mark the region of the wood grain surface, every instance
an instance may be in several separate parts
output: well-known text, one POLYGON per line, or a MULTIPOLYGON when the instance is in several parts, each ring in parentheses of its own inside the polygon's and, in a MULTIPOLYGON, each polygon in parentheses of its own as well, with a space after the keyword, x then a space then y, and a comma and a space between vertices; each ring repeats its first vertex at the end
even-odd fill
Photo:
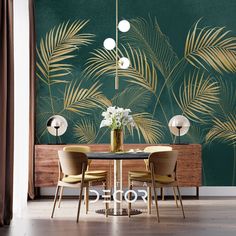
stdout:
MULTIPOLYGON (((173 147, 173 150, 177 150, 179 151, 177 163, 177 177, 180 186, 187 187, 196 187, 201 186, 202 180, 202 162, 201 153, 202 153, 200 144, 190 144, 188 145, 168 145, 173 147)), ((45 187, 54 186, 57 184, 58 176, 58 158, 57 151, 62 150, 65 145, 35 145, 35 187, 45 187)), ((129 170, 145 170, 145 165, 143 160, 123 160, 123 187, 126 187, 128 178, 127 176, 129 170)), ((93 160, 91 165, 90 170, 107 170, 109 174, 109 181, 112 186, 113 182, 113 161, 109 160, 93 160)), ((110 146, 107 144, 94 144, 85 146, 90 146, 92 151, 96 152, 103 151, 109 151, 110 146)), ((140 144, 125 144, 125 150, 134 149, 143 149, 148 146, 152 146, 154 145, 140 144)), ((166 144, 164 144, 158 144, 162 146, 166 144)))

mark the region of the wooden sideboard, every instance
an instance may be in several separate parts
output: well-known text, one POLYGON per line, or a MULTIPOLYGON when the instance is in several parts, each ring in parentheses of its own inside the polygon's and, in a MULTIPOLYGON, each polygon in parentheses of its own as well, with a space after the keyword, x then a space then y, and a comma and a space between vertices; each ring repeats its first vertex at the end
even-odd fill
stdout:
MULTIPOLYGON (((168 146, 172 146, 174 151, 175 149, 179 151, 177 162, 177 176, 180 186, 185 187, 197 187, 201 186, 202 180, 202 160, 201 156, 202 152, 200 144, 191 144, 187 145, 166 145, 168 146)), ((35 145, 35 187, 43 187, 56 186, 58 178, 58 158, 57 151, 62 150, 65 145, 35 145)), ((128 178, 128 170, 145 170, 145 165, 143 160, 123 160, 123 186, 126 187, 128 178)), ((90 170, 107 170, 109 174, 109 181, 112 185, 113 181, 113 160, 93 160, 91 165, 90 170)), ((91 150, 95 152, 104 151, 109 151, 109 144, 94 144, 92 145, 86 145, 91 147, 91 150)), ((154 145, 140 144, 125 144, 125 150, 134 149, 143 149, 148 146, 152 146, 154 145)))

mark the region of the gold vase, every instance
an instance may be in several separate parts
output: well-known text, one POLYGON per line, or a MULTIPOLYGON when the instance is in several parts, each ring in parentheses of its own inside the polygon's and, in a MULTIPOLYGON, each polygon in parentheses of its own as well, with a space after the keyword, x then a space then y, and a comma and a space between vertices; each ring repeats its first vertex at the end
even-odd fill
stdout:
POLYGON ((116 129, 111 131, 111 152, 118 152, 123 151, 123 131, 120 129, 116 129))

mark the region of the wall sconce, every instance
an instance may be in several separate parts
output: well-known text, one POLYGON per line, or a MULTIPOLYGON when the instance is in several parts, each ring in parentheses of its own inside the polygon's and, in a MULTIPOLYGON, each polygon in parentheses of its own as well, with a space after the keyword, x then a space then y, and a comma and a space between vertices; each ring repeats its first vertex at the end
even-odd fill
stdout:
POLYGON ((47 129, 50 134, 56 137, 56 144, 59 144, 59 136, 63 135, 66 131, 68 126, 68 124, 65 118, 59 115, 55 115, 51 117, 50 117, 47 122, 47 129))
POLYGON ((119 81, 118 68, 123 69, 128 69, 130 63, 129 59, 125 57, 119 58, 118 55, 118 37, 119 31, 124 32, 125 32, 129 31, 130 27, 130 23, 126 20, 120 20, 122 21, 118 22, 118 0, 116 0, 116 40, 109 38, 105 39, 103 45, 107 50, 113 50, 115 47, 116 53, 115 52, 116 58, 116 64, 115 83, 115 89, 118 90, 119 88, 119 81))
POLYGON ((188 131, 190 127, 190 123, 188 119, 185 117, 181 115, 177 115, 173 117, 172 117, 168 125, 171 132, 173 134, 178 137, 178 144, 182 144, 180 140, 180 136, 181 136, 185 135, 188 131))

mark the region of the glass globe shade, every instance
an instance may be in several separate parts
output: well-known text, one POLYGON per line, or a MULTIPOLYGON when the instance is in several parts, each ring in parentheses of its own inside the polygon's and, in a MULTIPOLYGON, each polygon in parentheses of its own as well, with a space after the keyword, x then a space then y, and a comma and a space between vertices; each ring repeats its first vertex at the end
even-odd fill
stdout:
POLYGON ((119 67, 122 69, 128 69, 128 68, 130 64, 130 62, 128 58, 124 57, 122 57, 121 59, 120 57, 119 63, 119 67))
POLYGON ((121 20, 118 25, 118 29, 122 32, 126 32, 129 31, 130 27, 130 23, 126 20, 121 20))
POLYGON ((108 38, 104 40, 103 45, 107 50, 111 50, 115 48, 116 44, 114 39, 110 38, 108 38))

